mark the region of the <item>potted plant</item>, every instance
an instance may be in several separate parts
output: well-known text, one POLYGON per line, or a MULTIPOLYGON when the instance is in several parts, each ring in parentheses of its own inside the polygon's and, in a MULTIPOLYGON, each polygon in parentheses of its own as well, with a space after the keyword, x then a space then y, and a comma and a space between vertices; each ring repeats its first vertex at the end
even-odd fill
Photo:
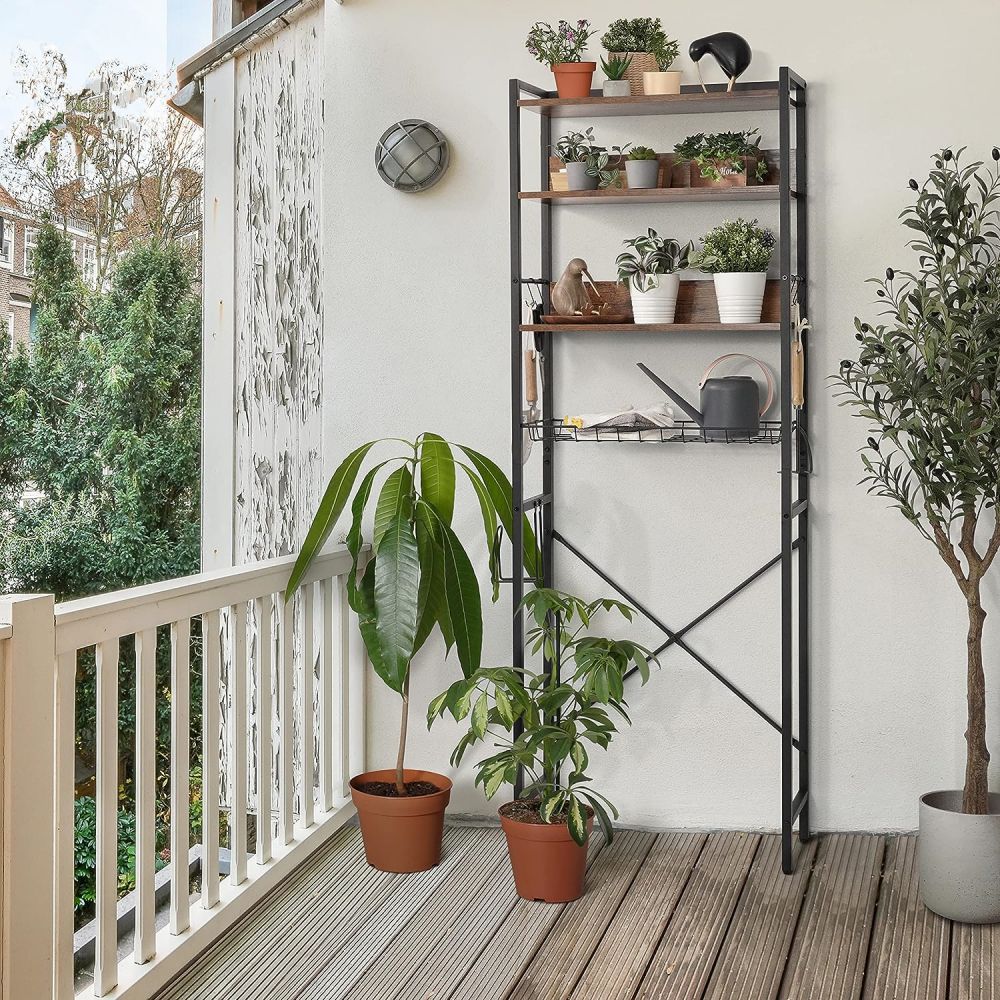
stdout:
MULTIPOLYGON (((366 458, 379 441, 371 441, 354 450, 334 472, 294 566, 284 597, 289 601, 350 500, 351 523, 345 539, 354 563, 347 579, 347 592, 371 663, 378 677, 401 698, 401 725, 395 767, 354 775, 349 784, 359 816, 366 857, 372 866, 385 871, 408 872, 430 869, 439 861, 444 812, 450 797, 451 781, 443 774, 404 767, 412 660, 432 632, 439 631, 449 652, 454 646, 464 674, 473 675, 481 665, 482 617, 479 589, 471 561, 452 526, 456 489, 456 470, 461 469, 473 487, 481 507, 496 601, 499 581, 494 542, 500 529, 510 533, 511 489, 505 474, 489 459, 468 447, 457 445, 466 461, 456 459, 452 446, 437 434, 423 433, 414 442, 386 438, 398 455, 375 463, 354 488, 366 458), (362 544, 363 520, 379 477, 384 477, 375 504, 370 554, 362 544)), ((525 570, 536 576, 537 552, 533 536, 526 524, 525 570)))
POLYGON ((530 54, 550 68, 555 76, 558 96, 563 99, 589 97, 596 63, 581 61, 591 34, 589 21, 581 19, 574 26, 562 19, 555 28, 544 22, 536 22, 529 32, 526 47, 530 54))
POLYGON ((614 146, 609 149, 596 143, 593 126, 582 132, 571 132, 561 137, 553 147, 557 157, 566 166, 568 190, 592 190, 617 186, 620 182, 620 169, 612 164, 611 156, 615 156, 615 163, 619 163, 626 147, 614 146))
POLYGON ((553 669, 515 671, 509 668, 484 668, 454 684, 429 705, 428 725, 447 711, 458 721, 469 718, 469 726, 451 758, 456 767, 469 747, 490 738, 501 751, 476 763, 476 782, 491 800, 501 786, 514 784, 522 771, 528 782, 520 797, 500 807, 499 814, 507 840, 517 891, 525 899, 564 903, 582 896, 586 862, 586 845, 595 815, 608 841, 613 837, 611 817, 619 816, 614 806, 590 785, 588 747, 607 749, 617 729, 611 712, 628 722, 624 697, 624 678, 634 668, 646 683, 652 654, 637 643, 587 635, 591 622, 599 612, 617 612, 631 622, 632 608, 608 598, 589 602, 553 589, 536 589, 525 596, 521 607, 534 623, 525 640, 533 653, 543 652, 553 669))
MULTIPOLYGON (((985 614, 982 601, 983 581, 1000 551, 1000 521, 995 517, 1000 499, 1000 283, 997 278, 1000 255, 999 168, 960 162, 962 153, 946 149, 937 155, 927 182, 909 181, 918 198, 899 217, 915 235, 908 245, 918 257, 911 272, 886 271, 885 279, 874 279, 880 319, 871 323, 855 319, 859 358, 843 361, 835 378, 842 402, 870 424, 870 435, 861 450, 867 491, 888 500, 937 551, 961 590, 968 619, 965 662, 967 705, 965 788, 930 792, 919 799, 919 841, 920 891, 928 908, 953 920, 969 923, 1000 922, 1000 795, 989 793, 983 637, 985 614)), ((993 148, 992 159, 1000 162, 1000 150, 993 148)))
POLYGON ((762 183, 768 172, 768 165, 760 148, 761 139, 758 128, 739 132, 726 132, 710 134, 699 133, 688 137, 674 146, 678 164, 687 167, 688 173, 687 183, 691 186, 700 187, 712 186, 721 187, 743 186, 762 183))
POLYGON ((624 57, 611 56, 607 59, 602 57, 601 63, 606 79, 603 84, 603 94, 605 98, 627 97, 631 95, 631 85, 626 75, 633 59, 629 54, 624 57))
POLYGON ((601 38, 601 43, 612 58, 630 58, 630 66, 627 74, 633 94, 675 94, 680 92, 681 73, 670 69, 679 52, 678 41, 668 38, 663 30, 660 18, 631 18, 615 20, 601 38))
POLYGON ((659 181, 660 161, 657 153, 651 148, 644 146, 635 146, 628 153, 626 163, 626 172, 629 189, 644 189, 657 188, 659 181))
POLYGON ((691 265, 713 275, 720 320, 724 324, 732 323, 753 324, 760 322, 768 268, 775 244, 774 235, 755 220, 738 219, 726 221, 712 230, 704 237, 702 249, 691 258, 691 265))
POLYGON ((674 322, 675 312, 680 280, 679 271, 688 267, 692 244, 681 245, 676 239, 659 237, 656 231, 650 228, 645 235, 624 241, 625 250, 616 259, 619 283, 629 286, 635 324, 669 324, 674 322))

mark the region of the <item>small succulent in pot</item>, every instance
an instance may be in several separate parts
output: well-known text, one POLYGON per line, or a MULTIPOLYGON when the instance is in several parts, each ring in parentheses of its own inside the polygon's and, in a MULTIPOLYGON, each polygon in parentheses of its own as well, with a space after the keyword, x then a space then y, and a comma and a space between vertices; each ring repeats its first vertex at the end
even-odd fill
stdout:
POLYGON ((660 168, 660 163, 658 155, 652 148, 644 146, 635 146, 628 152, 626 168, 629 189, 646 189, 658 187, 660 168))
POLYGON ((559 97, 563 99, 588 97, 596 63, 583 61, 583 56, 591 35, 590 22, 583 18, 573 23, 561 20, 555 28, 545 22, 536 22, 529 31, 526 46, 529 53, 552 70, 555 75, 559 97))
POLYGON ((775 248, 775 237, 771 231, 759 225, 757 220, 736 219, 726 221, 713 229, 704 237, 702 249, 692 256, 691 265, 707 273, 713 274, 721 323, 755 324, 760 322, 766 282, 766 274, 775 248))
POLYGON ((720 186, 744 185, 750 181, 763 182, 768 173, 768 164, 760 148, 761 137, 757 128, 740 132, 723 132, 711 134, 698 133, 687 137, 675 145, 675 152, 680 163, 690 163, 698 172, 692 172, 691 181, 693 186, 720 186))
POLYGON ((559 138, 553 147, 556 155, 566 166, 570 190, 593 190, 599 188, 608 188, 620 185, 620 169, 612 165, 612 155, 618 163, 629 147, 613 146, 609 148, 596 143, 593 126, 582 132, 571 132, 559 138))
POLYGON ((631 95, 631 84, 626 75, 634 57, 627 53, 624 57, 613 55, 606 59, 602 58, 601 63, 606 79, 603 85, 603 93, 605 97, 627 97, 631 95))
POLYGON ((633 61, 630 78, 634 92, 642 92, 648 94, 679 94, 681 73, 671 68, 679 53, 679 43, 665 34, 660 18, 632 18, 615 20, 601 38, 602 45, 612 54, 632 54, 633 61))

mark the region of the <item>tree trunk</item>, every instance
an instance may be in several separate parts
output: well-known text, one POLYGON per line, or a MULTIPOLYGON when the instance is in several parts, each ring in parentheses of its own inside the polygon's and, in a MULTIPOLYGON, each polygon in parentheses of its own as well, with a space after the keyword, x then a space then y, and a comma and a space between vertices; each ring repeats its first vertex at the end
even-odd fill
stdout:
POLYGON ((983 632, 986 613, 983 609, 979 587, 975 586, 968 594, 969 624, 967 643, 968 668, 967 689, 968 726, 966 733, 967 747, 967 760, 963 804, 964 813, 983 815, 988 813, 989 803, 988 780, 988 767, 990 756, 986 741, 986 698, 982 646, 983 632))
POLYGON ((409 669, 407 669, 402 690, 402 706, 400 735, 396 768, 396 787, 399 795, 406 796, 407 792, 404 777, 404 761, 407 732, 409 700, 409 669))

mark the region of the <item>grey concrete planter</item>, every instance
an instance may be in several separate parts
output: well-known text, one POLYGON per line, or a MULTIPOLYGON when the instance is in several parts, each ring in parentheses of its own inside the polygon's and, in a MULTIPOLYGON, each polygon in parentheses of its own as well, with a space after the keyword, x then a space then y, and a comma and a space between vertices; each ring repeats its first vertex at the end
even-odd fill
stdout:
POLYGON ((660 167, 660 161, 656 160, 626 160, 626 171, 629 189, 648 189, 657 187, 660 167))
POLYGON ((631 85, 628 79, 614 81, 612 80, 605 80, 603 84, 603 96, 607 98, 614 98, 627 97, 631 96, 631 85))
POLYGON ((598 177, 587 175, 587 165, 583 162, 570 162, 566 164, 568 185, 569 190, 595 190, 598 186, 598 177))
POLYGON ((960 922, 984 924, 1000 922, 1000 794, 990 794, 990 814, 982 816, 961 813, 962 793, 959 789, 928 792, 920 798, 918 844, 921 894, 926 906, 940 915, 960 922))

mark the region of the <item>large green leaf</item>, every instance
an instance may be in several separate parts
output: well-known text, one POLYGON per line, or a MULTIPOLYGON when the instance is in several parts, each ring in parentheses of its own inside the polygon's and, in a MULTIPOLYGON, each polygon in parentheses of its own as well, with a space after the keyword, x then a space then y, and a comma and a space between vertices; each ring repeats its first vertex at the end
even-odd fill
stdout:
POLYGON ((417 544, 412 525, 406 516, 399 514, 387 527, 378 546, 375 561, 375 588, 374 595, 376 614, 375 626, 382 656, 380 675, 390 688, 401 693, 407 670, 413 653, 417 622, 420 569, 417 544))
POLYGON ((420 452, 420 491, 422 496, 437 512, 444 523, 451 524, 454 511, 456 483, 455 461, 449 446, 438 434, 426 433, 422 437, 420 452))
POLYGON ((377 674, 384 679, 388 676, 376 626, 376 616, 374 590, 375 584, 375 561, 368 563, 361 579, 356 588, 349 592, 349 599, 351 607, 358 615, 359 630, 361 634, 371 663, 377 674))
POLYGON ((421 567, 418 628, 415 643, 415 651, 421 648, 435 625, 439 625, 446 647, 446 656, 456 641, 451 624, 445 590, 445 570, 439 525, 439 521, 429 506, 418 501, 416 512, 416 534, 421 567))
POLYGON ((483 480, 470 468, 462 463, 462 468, 466 473, 476 493, 480 505, 484 526, 491 578, 493 589, 492 599, 495 603, 499 599, 500 579, 500 571, 495 543, 497 534, 497 513, 483 480))
POLYGON ((392 472, 387 478, 380 493, 375 512, 373 531, 373 547, 377 552, 384 535, 389 527, 402 517, 409 521, 413 515, 413 480, 409 465, 404 464, 392 472))
POLYGON ((345 506, 363 461, 376 442, 369 442, 352 451, 334 473, 324 494, 292 571, 285 593, 286 602, 291 598, 314 559, 328 538, 345 506))
POLYGON ((438 525, 441 535, 441 551, 444 563, 445 594, 447 602, 448 614, 454 633, 455 643, 463 671, 467 677, 478 669, 481 663, 483 626, 481 601, 477 580, 470 560, 458 538, 449 526, 439 521, 438 525))

